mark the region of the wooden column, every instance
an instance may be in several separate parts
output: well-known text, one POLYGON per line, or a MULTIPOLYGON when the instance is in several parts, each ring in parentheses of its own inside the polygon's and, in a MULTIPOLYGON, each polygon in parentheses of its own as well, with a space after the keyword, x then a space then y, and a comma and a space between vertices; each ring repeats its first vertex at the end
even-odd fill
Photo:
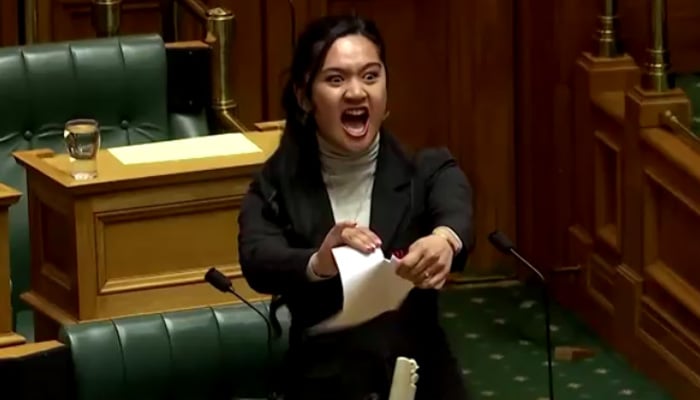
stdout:
POLYGON ((574 109, 572 137, 573 152, 572 169, 573 186, 572 199, 572 220, 568 230, 568 254, 573 265, 581 266, 581 272, 566 280, 559 276, 555 286, 560 300, 581 313, 597 332, 612 341, 614 336, 612 325, 615 316, 613 282, 615 278, 615 267, 620 264, 621 198, 619 171, 622 155, 622 145, 624 130, 624 93, 640 81, 640 71, 633 59, 627 55, 616 57, 600 57, 585 52, 577 62, 574 81, 574 109))

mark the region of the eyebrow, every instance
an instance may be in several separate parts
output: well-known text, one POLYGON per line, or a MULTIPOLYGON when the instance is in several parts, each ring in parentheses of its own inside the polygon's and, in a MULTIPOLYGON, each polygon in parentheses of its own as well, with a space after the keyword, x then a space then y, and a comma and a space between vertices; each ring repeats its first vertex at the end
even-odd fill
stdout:
MULTIPOLYGON (((346 72, 349 70, 344 68, 336 67, 327 67, 329 68, 324 68, 320 73, 336 72, 343 73, 341 72, 346 72)), ((366 64, 359 70, 363 71, 373 67, 377 67, 381 68, 382 67, 382 63, 378 62, 371 62, 366 64)))

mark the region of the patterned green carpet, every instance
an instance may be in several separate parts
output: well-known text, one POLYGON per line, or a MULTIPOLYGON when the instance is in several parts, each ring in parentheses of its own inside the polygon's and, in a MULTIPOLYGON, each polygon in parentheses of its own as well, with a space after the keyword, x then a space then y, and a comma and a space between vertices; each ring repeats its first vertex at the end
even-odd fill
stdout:
MULTIPOLYGON (((458 288, 446 291, 442 297, 443 324, 449 335, 462 364, 464 375, 476 400, 548 400, 547 363, 544 328, 544 316, 538 291, 518 285, 509 287, 495 287, 474 289, 458 288)), ((584 346, 597 349, 595 357, 576 362, 553 362, 555 400, 595 399, 599 400, 624 399, 647 400, 673 399, 654 383, 635 371, 617 354, 605 345, 584 325, 569 313, 553 304, 552 309, 552 341, 554 346, 561 345, 584 346)))

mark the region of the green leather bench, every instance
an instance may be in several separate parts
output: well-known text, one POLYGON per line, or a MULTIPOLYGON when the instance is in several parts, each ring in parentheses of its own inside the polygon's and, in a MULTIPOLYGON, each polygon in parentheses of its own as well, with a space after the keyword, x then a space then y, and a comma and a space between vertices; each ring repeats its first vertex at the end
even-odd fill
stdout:
POLYGON ((676 80, 677 86, 684 90, 691 102, 692 114, 691 130, 700 138, 700 73, 695 73, 693 74, 681 74, 677 75, 676 80))
MULTIPOLYGON (((63 127, 67 120, 80 117, 96 118, 101 124, 102 144, 104 148, 209 134, 209 129, 205 111, 188 113, 181 110, 172 113, 168 107, 168 65, 165 44, 160 36, 154 34, 116 37, 0 48, 0 181, 26 194, 25 172, 10 156, 13 151, 41 148, 49 148, 57 152, 64 152, 63 127)), ((29 289, 29 262, 30 264, 27 206, 27 199, 24 195, 17 204, 10 208, 10 247, 13 308, 15 313, 26 307, 18 299, 19 294, 29 289)))
MULTIPOLYGON (((69 347, 72 358, 76 394, 73 398, 80 400, 156 400, 239 399, 266 398, 268 385, 266 325, 259 315, 245 305, 235 304, 93 322, 63 327, 59 340, 69 347)), ((282 328, 282 336, 273 340, 273 364, 278 368, 282 361, 288 342, 289 312, 283 307, 277 312, 282 328)), ((266 315, 268 305, 259 301, 256 305, 266 315)))

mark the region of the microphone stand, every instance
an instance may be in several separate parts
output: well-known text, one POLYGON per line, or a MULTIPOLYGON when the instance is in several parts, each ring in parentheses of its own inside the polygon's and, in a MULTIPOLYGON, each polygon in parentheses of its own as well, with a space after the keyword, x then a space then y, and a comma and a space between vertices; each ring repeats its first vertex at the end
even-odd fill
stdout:
POLYGON ((553 374, 551 332, 550 321, 551 323, 550 302, 548 290, 548 281, 540 271, 536 268, 524 257, 518 253, 512 241, 502 232, 497 230, 489 234, 488 239, 493 246, 501 252, 507 255, 512 255, 529 269, 537 275, 542 285, 542 297, 545 316, 546 345, 547 349, 548 384, 549 390, 549 400, 554 400, 553 374))
MULTIPOLYGON (((272 346, 273 330, 271 326, 271 323, 268 319, 258 308, 254 306, 242 296, 240 295, 231 286, 226 290, 235 296, 250 308, 252 309, 265 321, 267 330, 267 357, 266 364, 268 383, 268 400, 276 400, 280 398, 277 392, 274 388, 275 383, 273 380, 275 375, 272 370, 273 352, 272 346)), ((280 322, 274 321, 278 324, 280 322)))
MULTIPOLYGON (((273 357, 272 341, 273 337, 273 328, 270 321, 261 311, 233 289, 232 282, 222 273, 212 266, 205 275, 205 281, 220 291, 232 294, 245 304, 249 308, 259 315, 266 324, 267 332, 267 358, 265 364, 268 392, 268 400, 275 400, 280 398, 274 387, 275 386, 274 377, 272 365, 273 357)), ((279 326, 279 323, 275 317, 274 322, 279 326)))
POLYGON ((545 317, 546 342, 547 352, 548 374, 548 387, 550 400, 554 400, 553 375, 552 354, 551 331, 550 324, 551 320, 550 309, 550 302, 548 290, 548 282, 542 273, 530 263, 527 259, 522 256, 511 246, 508 250, 512 255, 537 275, 542 284, 541 292, 545 317))

